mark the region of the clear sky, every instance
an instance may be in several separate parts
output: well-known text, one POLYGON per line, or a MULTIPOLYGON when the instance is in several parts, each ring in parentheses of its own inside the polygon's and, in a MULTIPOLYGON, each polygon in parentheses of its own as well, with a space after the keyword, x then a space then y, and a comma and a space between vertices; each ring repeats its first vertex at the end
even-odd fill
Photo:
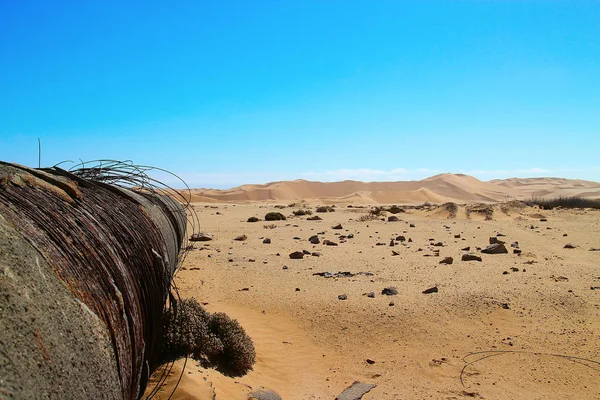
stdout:
POLYGON ((484 180, 515 176, 560 176, 600 181, 600 3, 593 1, 351 1, 331 0, 305 1, 26 1, 0 0, 0 160, 38 166, 37 137, 42 141, 42 166, 50 166, 64 160, 129 159, 139 164, 160 166, 182 176, 193 187, 224 187, 286 179, 335 180, 399 180, 418 179, 441 172, 467 173, 484 180))

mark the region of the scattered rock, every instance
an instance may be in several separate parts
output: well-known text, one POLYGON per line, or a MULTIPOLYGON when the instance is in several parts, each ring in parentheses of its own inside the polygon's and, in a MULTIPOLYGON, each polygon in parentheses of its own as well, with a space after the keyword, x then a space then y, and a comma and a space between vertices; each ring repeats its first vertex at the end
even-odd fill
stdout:
POLYGON ((384 288, 381 293, 383 295, 389 295, 387 296, 397 295, 398 293, 398 291, 396 287, 386 287, 388 288, 384 288))
POLYGON ((453 264, 453 258, 451 257, 445 257, 444 259, 439 262, 439 264, 453 264))
POLYGON ((408 225, 410 226, 408 227, 414 228, 415 226, 416 225, 412 223, 408 225))
POLYGON ((252 223, 260 221, 260 219, 254 216, 253 217, 249 217, 247 221, 247 222, 252 223))
POLYGON ((505 243, 504 241, 500 240, 496 237, 489 237, 489 244, 504 243, 505 243))
POLYGON ((339 230, 343 229, 343 226, 340 224, 334 226, 330 229, 334 229, 339 230))
POLYGON ((498 242, 498 243, 491 244, 487 247, 485 249, 481 250, 482 253, 487 254, 503 254, 508 253, 508 251, 503 243, 498 242))
POLYGON ((438 242, 432 245, 438 247, 442 247, 444 246, 443 242, 438 242))
POLYGON ((395 305, 395 304, 392 300, 388 305, 391 307, 395 305))
POLYGON ((338 299, 341 300, 347 300, 347 295, 345 294, 340 294, 342 295, 338 295, 338 299))
POLYGON ((360 400, 367 393, 377 385, 373 384, 369 384, 356 381, 355 382, 338 395, 335 400, 360 400))
POLYGON ((366 293, 366 296, 370 298, 375 298, 375 292, 368 292, 370 293, 366 293))
POLYGON ((354 234, 351 234, 347 235, 347 238, 350 239, 354 238, 354 234))
POLYGON ((308 255, 312 254, 311 253, 310 251, 304 249, 303 251, 302 249, 303 254, 308 255))
POLYGON ((576 246, 570 243, 566 243, 568 244, 565 244, 563 248, 568 249, 572 249, 576 248, 576 246))
POLYGON ((252 392, 248 394, 248 400, 282 400, 282 398, 275 392, 271 390, 267 389, 260 389, 252 392))
POLYGON ((462 255, 462 261, 477 261, 481 262, 482 260, 483 259, 479 256, 475 254, 471 253, 467 253, 462 255))
POLYGON ((295 288, 296 293, 297 292, 301 291, 301 289, 299 288, 295 288))
POLYGON ((567 277, 563 276, 556 276, 552 275, 551 278, 553 278, 555 282, 567 282, 570 280, 567 277))
POLYGON ((316 235, 314 235, 309 238, 309 242, 313 244, 319 244, 320 242, 320 240, 318 236, 316 235))
POLYGON ((461 238, 461 235, 460 234, 456 234, 455 233, 454 238, 459 239, 457 238, 461 238))
POLYGON ((288 268, 289 267, 284 265, 282 268, 283 270, 287 270, 288 268))
POLYGON ((308 219, 306 220, 315 221, 319 221, 323 219, 317 215, 314 216, 306 218, 308 219))
POLYGON ((193 242, 200 241, 211 241, 213 240, 213 236, 210 234, 202 232, 198 232, 200 233, 195 233, 191 236, 189 240, 193 242))
POLYGON ((588 250, 594 252, 596 251, 600 251, 600 248, 593 248, 593 247, 588 250))
POLYGON ((400 255, 400 253, 394 250, 392 250, 392 256, 396 256, 400 255))
POLYGON ((405 236, 399 235, 401 236, 397 236, 395 240, 398 241, 402 242, 406 241, 406 240, 405 236))
POLYGON ((522 250, 517 248, 514 248, 513 250, 513 254, 521 254, 522 252, 522 250))
POLYGON ((437 293, 438 291, 438 287, 436 286, 429 288, 423 291, 422 293, 425 294, 437 293))
POLYGON ((337 246, 339 245, 335 242, 333 242, 327 239, 323 241, 323 244, 329 246, 337 246))
POLYGON ((271 244, 271 240, 270 238, 266 238, 263 240, 263 244, 271 244))
POLYGON ((517 248, 517 249, 519 248, 519 244, 518 241, 516 241, 510 244, 512 245, 509 245, 513 248, 517 248))
POLYGON ((398 222, 399 220, 399 218, 397 216, 393 215, 388 217, 388 222, 398 222))
POLYGON ((463 251, 470 251, 470 246, 467 246, 467 247, 460 249, 463 251))
POLYGON ((243 241, 247 240, 247 236, 245 234, 243 235, 238 236, 233 240, 239 241, 243 241))
POLYGON ((321 255, 321 253, 319 252, 313 252, 312 251, 311 256, 318 257, 322 256, 321 255))
POLYGON ((391 247, 395 246, 395 243, 393 239, 391 239, 389 246, 391 247))
POLYGON ((375 361, 371 359, 367 359, 365 361, 369 364, 371 365, 376 363, 375 362, 375 361))
POLYGON ((304 253, 300 251, 296 251, 289 254, 290 259, 302 259, 304 257, 304 253))

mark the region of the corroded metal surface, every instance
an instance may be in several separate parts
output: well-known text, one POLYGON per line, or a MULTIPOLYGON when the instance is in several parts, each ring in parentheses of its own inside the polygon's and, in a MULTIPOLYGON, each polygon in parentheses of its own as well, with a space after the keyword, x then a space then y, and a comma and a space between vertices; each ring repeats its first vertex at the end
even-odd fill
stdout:
MULTIPOLYGON (((136 399, 142 394, 150 374, 158 362, 158 342, 162 325, 162 314, 169 292, 186 228, 185 209, 172 199, 145 191, 136 191, 80 178, 63 170, 35 170, 12 164, 0 163, 0 215, 5 223, 21 235, 21 239, 33 246, 75 298, 85 305, 104 325, 112 346, 123 399, 136 399)), ((0 332, 0 346, 11 345, 2 341, 0 332)), ((55 379, 68 379, 68 374, 55 379)), ((0 273, 0 279, 9 279, 0 273)))

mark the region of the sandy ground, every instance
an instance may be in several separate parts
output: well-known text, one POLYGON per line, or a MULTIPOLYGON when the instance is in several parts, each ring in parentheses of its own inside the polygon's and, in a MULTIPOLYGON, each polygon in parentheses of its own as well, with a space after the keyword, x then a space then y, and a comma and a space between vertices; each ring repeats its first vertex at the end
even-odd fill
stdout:
MULTIPOLYGON (((531 208, 502 212, 497 205, 491 221, 472 213, 468 218, 462 206, 454 220, 440 211, 412 210, 397 215, 401 221, 358 221, 369 209, 338 205, 335 212, 317 214, 323 221, 307 221, 307 216, 292 217, 293 208, 276 209, 273 204, 194 204, 202 225, 201 230, 214 235, 214 241, 197 243, 176 278, 182 297, 196 297, 211 312, 222 311, 237 319, 254 341, 258 357, 253 372, 234 379, 200 367, 190 359, 173 399, 246 399, 250 390, 266 386, 286 399, 332 399, 355 380, 378 385, 363 399, 600 399, 600 289, 600 251, 589 251, 591 247, 600 248, 600 211, 582 210, 541 211, 531 208), (501 233, 510 254, 487 255, 475 250, 501 233), (247 223, 248 216, 263 218, 268 211, 280 211, 291 218, 285 221, 247 223), (483 258, 483 262, 460 260, 466 245, 483 258), (339 244, 335 246, 309 244, 308 238, 316 234, 339 244), (300 260, 289 259, 291 251, 321 252, 321 257, 309 255, 300 260), (348 271, 353 277, 325 278, 314 273, 348 271), (382 289, 394 285, 399 293, 394 296, 381 295, 382 289), (402 234, 408 241, 389 247, 390 240, 402 234), (509 243, 518 241, 522 255, 513 254, 509 243), (452 265, 438 263, 447 256, 455 258, 452 265), (437 285, 439 293, 423 294, 424 290, 437 285), (338 235, 355 235, 341 243, 338 235), (232 240, 242 234, 248 235, 245 241, 232 240), (577 246, 572 249, 562 248, 568 243, 577 246), (271 238, 271 244, 263 244, 263 238, 271 238), (341 230, 331 229, 339 222, 341 230), (364 295, 374 291, 375 298, 364 295), (337 299, 344 293, 348 300, 337 299)), ((157 398, 168 398, 184 362, 179 362, 157 398)))

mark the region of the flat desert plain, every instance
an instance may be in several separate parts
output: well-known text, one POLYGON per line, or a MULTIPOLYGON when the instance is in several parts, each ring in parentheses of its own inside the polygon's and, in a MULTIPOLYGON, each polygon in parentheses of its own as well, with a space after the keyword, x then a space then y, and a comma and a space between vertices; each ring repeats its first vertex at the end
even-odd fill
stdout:
MULTIPOLYGON (((599 399, 600 391, 600 251, 591 251, 600 248, 600 210, 587 209, 543 210, 516 202, 488 204, 486 213, 469 212, 470 204, 459 205, 454 211, 445 206, 408 207, 396 214, 385 212, 376 217, 368 217, 373 206, 339 202, 332 212, 316 213, 317 201, 299 202, 292 206, 284 202, 261 201, 240 203, 193 203, 203 231, 213 235, 213 241, 197 242, 175 278, 182 298, 195 297, 211 312, 222 311, 239 321, 254 342, 257 354, 255 368, 244 377, 228 377, 189 360, 173 399, 246 399, 251 391, 266 387, 286 399, 333 399, 355 381, 377 385, 362 399, 599 399), (508 254, 486 254, 481 251, 494 241, 504 241, 508 254), (280 212, 288 218, 283 221, 263 221, 267 212, 280 212), (292 212, 303 208, 322 220, 306 220, 311 215, 295 216, 292 212), (462 261, 462 255, 469 253, 481 257, 481 261, 462 261), (291 259, 289 254, 298 251, 308 253, 301 259, 291 259), (397 294, 381 294, 387 288, 396 288, 397 294), (320 239, 318 245, 308 241, 314 234, 320 239), (253 215, 262 221, 246 222, 253 215), (440 262, 452 256, 452 264, 440 262), (244 234, 246 240, 234 240, 244 234), (436 287, 434 293, 422 293, 436 287), (323 244, 327 240, 337 245, 323 244)), ((168 398, 183 369, 184 360, 178 362, 156 398, 168 398)))

